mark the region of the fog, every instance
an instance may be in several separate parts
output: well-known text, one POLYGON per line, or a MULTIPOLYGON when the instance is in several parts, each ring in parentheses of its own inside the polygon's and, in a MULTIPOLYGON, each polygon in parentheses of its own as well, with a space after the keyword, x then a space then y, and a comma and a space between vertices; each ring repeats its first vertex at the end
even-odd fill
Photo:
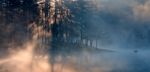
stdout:
MULTIPOLYGON (((77 51, 78 47, 71 47, 75 45, 69 45, 71 48, 68 51, 68 46, 66 49, 63 47, 55 51, 49 51, 49 49, 43 50, 39 47, 46 48, 50 48, 51 43, 48 46, 42 43, 42 37, 45 36, 51 38, 52 33, 46 31, 40 26, 36 25, 36 22, 30 22, 30 19, 34 21, 34 17, 29 18, 25 21, 21 19, 22 17, 16 15, 19 19, 14 19, 14 22, 4 21, 0 20, 0 72, 150 72, 150 60, 149 56, 150 52, 150 14, 150 0, 92 0, 95 8, 88 11, 87 14, 83 14, 83 20, 87 22, 88 27, 87 32, 90 37, 90 39, 97 40, 97 48, 93 47, 86 47, 77 51), (40 53, 35 51, 39 49, 40 53)), ((5 19, 2 16, 1 19, 5 19)))
POLYGON ((106 48, 116 46, 120 48, 148 48, 149 46, 149 33, 150 29, 149 20, 149 0, 125 0, 127 1, 121 0, 95 0, 96 2, 95 4, 98 6, 96 11, 95 9, 93 12, 97 11, 98 12, 94 14, 90 14, 89 12, 89 18, 88 16, 87 20, 90 26, 89 31, 89 36, 90 34, 93 35, 98 36, 99 40, 99 45, 103 47, 103 46, 107 46, 106 48))

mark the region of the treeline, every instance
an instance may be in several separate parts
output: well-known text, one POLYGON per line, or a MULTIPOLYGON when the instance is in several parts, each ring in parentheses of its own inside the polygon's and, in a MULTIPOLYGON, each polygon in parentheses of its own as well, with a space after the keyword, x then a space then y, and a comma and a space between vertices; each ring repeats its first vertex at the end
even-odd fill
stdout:
POLYGON ((35 21, 36 23, 37 24, 42 26, 43 24, 43 29, 45 29, 47 31, 51 31, 52 35, 51 43, 56 44, 57 46, 61 44, 62 45, 69 45, 73 44, 79 46, 83 44, 84 45, 89 45, 91 46, 97 43, 96 41, 96 37, 98 36, 94 36, 94 32, 93 35, 91 30, 90 32, 90 27, 93 25, 89 23, 89 17, 90 17, 94 14, 91 10, 95 9, 94 8, 91 2, 86 1, 82 0, 74 0, 76 1, 68 0, 60 0, 57 2, 54 0, 52 1, 55 1, 55 8, 52 12, 52 6, 50 5, 52 0, 46 0, 47 2, 51 2, 49 3, 42 3, 42 8, 40 8, 40 5, 37 0, 1 0, 0 3, 0 9, 1 19, 4 25, 6 25, 8 24, 13 26, 14 25, 16 29, 20 27, 22 28, 24 28, 16 32, 25 31, 26 31, 25 29, 28 25, 29 24, 35 21), (44 16, 41 16, 41 11, 43 12, 42 15, 44 16))

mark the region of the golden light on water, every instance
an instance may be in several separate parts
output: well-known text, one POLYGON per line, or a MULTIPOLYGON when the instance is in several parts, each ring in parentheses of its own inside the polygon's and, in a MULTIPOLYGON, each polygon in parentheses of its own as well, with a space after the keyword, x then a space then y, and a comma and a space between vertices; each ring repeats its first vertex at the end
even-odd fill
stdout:
MULTIPOLYGON (((53 71, 54 72, 76 72, 80 71, 85 72, 88 66, 84 66, 84 64, 79 64, 77 59, 75 58, 77 57, 72 57, 70 56, 66 58, 66 59, 60 56, 56 58, 56 62, 54 63, 53 67, 52 66, 50 62, 50 60, 51 60, 49 55, 44 55, 46 56, 41 57, 41 55, 37 54, 34 53, 34 50, 36 46, 36 42, 29 42, 25 44, 22 48, 23 49, 18 50, 14 50, 10 51, 10 55, 9 55, 4 58, 0 58, 0 72, 52 72, 52 68, 53 68, 53 71)), ((89 68, 92 72, 98 72, 101 70, 98 68, 91 68, 93 67, 89 68)))
MULTIPOLYGON (((37 43, 36 41, 30 41, 32 42, 28 42, 24 44, 21 48, 18 48, 18 50, 14 50, 12 47, 12 51, 10 48, 10 54, 4 58, 0 58, 0 72, 51 72, 51 70, 53 67, 51 67, 49 55, 47 55, 43 56, 39 54, 35 54, 34 51, 36 49, 37 43)), ((54 67, 55 72, 61 72, 59 71, 66 72, 74 72, 73 69, 69 68, 65 68, 61 67, 64 66, 60 63, 56 63, 54 66, 54 67)))

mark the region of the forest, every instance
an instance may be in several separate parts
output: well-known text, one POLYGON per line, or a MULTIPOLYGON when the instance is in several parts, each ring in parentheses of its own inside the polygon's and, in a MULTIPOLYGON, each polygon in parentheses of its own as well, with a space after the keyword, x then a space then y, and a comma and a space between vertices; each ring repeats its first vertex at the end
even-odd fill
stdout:
MULTIPOLYGON (((49 41, 49 44, 53 43, 53 45, 56 44, 56 46, 63 45, 71 45, 69 44, 80 46, 82 46, 78 44, 82 44, 92 46, 95 40, 96 43, 96 37, 98 37, 98 35, 94 36, 94 34, 89 34, 91 33, 93 33, 89 30, 92 25, 91 24, 87 22, 86 17, 92 16, 95 13, 93 12, 89 12, 91 11, 95 8, 91 6, 95 5, 93 4, 95 3, 91 1, 91 3, 88 2, 83 0, 77 1, 67 0, 61 1, 63 0, 54 1, 56 0, 45 0, 47 1, 39 0, 3 0, 0 2, 1 4, 1 10, 0 8, 1 16, 1 21, 3 28, 5 27, 9 29, 8 25, 9 26, 13 27, 12 29, 16 30, 14 31, 12 30, 8 32, 11 35, 5 34, 2 35, 8 35, 6 36, 7 38, 5 39, 11 40, 8 38, 14 38, 12 39, 21 41, 18 39, 13 39, 17 36, 13 37, 15 32, 16 33, 17 33, 19 37, 16 38, 25 36, 25 39, 30 37, 32 30, 32 29, 27 30, 29 26, 33 28, 33 26, 39 26, 47 33, 51 33, 52 35, 50 38, 46 37, 46 35, 42 35, 41 39, 42 38, 46 40, 43 41, 49 41), (19 34, 19 33, 23 33, 24 34, 19 34), (12 37, 7 37, 7 36, 11 36, 12 37), (24 35, 29 35, 27 36, 24 35)), ((3 29, 0 30, 3 31, 3 29)), ((4 32, 4 33, 8 33, 6 32, 4 32)), ((21 43, 23 42, 18 42, 21 43)))

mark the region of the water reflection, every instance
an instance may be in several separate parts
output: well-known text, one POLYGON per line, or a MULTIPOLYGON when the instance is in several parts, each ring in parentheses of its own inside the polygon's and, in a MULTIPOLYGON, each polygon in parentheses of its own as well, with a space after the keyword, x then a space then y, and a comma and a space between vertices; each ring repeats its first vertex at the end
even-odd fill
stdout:
POLYGON ((32 59, 32 45, 29 45, 29 47, 27 47, 27 49, 19 51, 8 57, 4 59, 1 59, 0 57, 0 72, 150 72, 150 60, 149 56, 150 50, 139 50, 135 54, 134 49, 125 49, 127 50, 121 49, 117 49, 113 51, 97 51, 85 50, 81 51, 75 50, 68 51, 62 50, 56 51, 49 53, 52 55, 46 55, 49 57, 43 58, 38 58, 35 60, 32 59))
MULTIPOLYGON (((98 52, 100 53, 96 52, 85 51, 78 53, 80 52, 74 52, 74 54, 67 54, 63 56, 58 56, 56 60, 60 59, 61 61, 62 62, 57 61, 56 64, 62 63, 62 67, 61 72, 145 72, 149 72, 150 71, 149 66, 150 68, 150 58, 148 56, 150 52, 149 50, 139 50, 139 52, 137 53, 134 52, 134 50, 118 50, 114 52, 98 52), (71 71, 65 71, 69 69, 71 71)), ((56 71, 58 67, 56 65, 55 70, 56 68, 55 72, 57 72, 57 71, 56 71)), ((58 72, 59 72, 61 71, 58 71, 58 72)))

